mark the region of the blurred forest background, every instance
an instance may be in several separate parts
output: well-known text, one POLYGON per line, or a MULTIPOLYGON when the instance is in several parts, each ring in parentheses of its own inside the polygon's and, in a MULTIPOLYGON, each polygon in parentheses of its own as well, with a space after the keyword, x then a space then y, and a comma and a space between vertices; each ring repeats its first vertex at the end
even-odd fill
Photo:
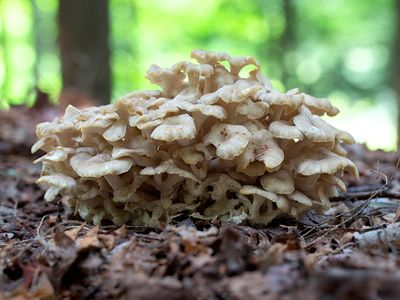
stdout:
POLYGON ((396 94, 400 94, 400 0, 332 0, 328 1, 310 0, 201 0, 58 0, 0 0, 0 108, 21 104, 32 105, 39 96, 48 96, 54 103, 60 98, 73 103, 75 98, 96 99, 97 104, 116 99, 132 90, 153 88, 144 77, 144 73, 152 63, 167 66, 180 60, 188 59, 191 50, 196 48, 229 52, 234 55, 254 55, 262 64, 263 71, 272 81, 275 87, 281 91, 296 87, 315 96, 329 98, 343 112, 330 121, 338 127, 350 131, 359 142, 366 142, 372 148, 395 149, 397 133, 396 112, 397 107, 396 94))

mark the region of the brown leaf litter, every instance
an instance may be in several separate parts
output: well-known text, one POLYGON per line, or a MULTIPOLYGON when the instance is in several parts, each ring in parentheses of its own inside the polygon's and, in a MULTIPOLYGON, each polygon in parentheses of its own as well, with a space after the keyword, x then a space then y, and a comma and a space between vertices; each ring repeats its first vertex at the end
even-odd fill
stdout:
POLYGON ((18 155, 18 151, 0 154, 0 299, 161 299, 303 299, 397 299, 400 292, 399 230, 400 202, 400 177, 395 171, 399 154, 367 151, 362 145, 357 145, 349 150, 360 171, 361 177, 359 184, 348 178, 349 190, 333 200, 333 207, 324 215, 309 211, 300 221, 290 218, 276 220, 267 226, 254 226, 214 221, 205 221, 182 217, 173 224, 156 227, 103 225, 94 227, 75 218, 62 198, 59 205, 43 202, 44 191, 34 183, 40 170, 31 164, 31 157, 18 155))

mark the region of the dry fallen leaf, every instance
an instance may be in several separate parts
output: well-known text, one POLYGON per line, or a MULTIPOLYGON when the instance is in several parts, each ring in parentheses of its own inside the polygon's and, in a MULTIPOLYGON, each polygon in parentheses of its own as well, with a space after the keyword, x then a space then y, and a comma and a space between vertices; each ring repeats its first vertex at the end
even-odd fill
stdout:
POLYGON ((79 234, 84 226, 84 224, 82 224, 82 225, 75 227, 71 229, 65 230, 64 233, 70 238, 74 241, 76 240, 79 234))
POLYGON ((101 244, 109 251, 113 249, 115 244, 115 238, 113 234, 98 234, 98 238, 101 244))
POLYGON ((79 249, 81 251, 90 248, 98 248, 101 246, 98 235, 99 230, 99 226, 95 226, 82 237, 83 238, 78 239, 79 249))

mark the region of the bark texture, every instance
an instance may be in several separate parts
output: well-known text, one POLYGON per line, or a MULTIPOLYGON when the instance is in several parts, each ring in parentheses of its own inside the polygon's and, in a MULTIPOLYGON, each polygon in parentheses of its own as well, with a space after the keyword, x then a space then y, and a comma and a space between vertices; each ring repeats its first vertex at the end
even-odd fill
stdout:
POLYGON ((282 33, 280 41, 281 50, 280 55, 280 63, 282 67, 282 81, 286 87, 288 87, 289 79, 290 75, 287 68, 286 64, 284 60, 285 56, 284 57, 285 53, 289 53, 295 47, 296 43, 296 34, 295 29, 296 17, 295 4, 293 0, 283 0, 283 17, 285 21, 285 27, 282 33))
POLYGON ((108 103, 110 99, 111 82, 110 77, 110 51, 108 43, 109 31, 108 0, 59 0, 58 22, 59 26, 59 44, 61 57, 63 88, 63 93, 67 91, 73 91, 85 97, 93 98, 97 103, 101 104, 108 103))

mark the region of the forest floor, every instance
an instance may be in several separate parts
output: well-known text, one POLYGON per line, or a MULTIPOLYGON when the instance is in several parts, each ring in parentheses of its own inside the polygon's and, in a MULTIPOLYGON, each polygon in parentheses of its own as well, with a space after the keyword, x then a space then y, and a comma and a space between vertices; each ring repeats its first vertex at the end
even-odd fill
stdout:
MULTIPOLYGON (((351 146, 349 155, 359 167, 361 178, 357 183, 345 177, 349 190, 332 200, 333 207, 324 215, 309 212, 300 220, 288 218, 278 220, 267 226, 256 226, 200 221, 188 218, 157 228, 125 226, 91 226, 73 216, 64 198, 54 204, 43 201, 44 190, 35 184, 40 172, 40 167, 32 164, 33 157, 29 153, 36 114, 24 108, 18 108, 7 113, 0 113, 0 299, 274 299, 398 299, 400 293, 400 176, 397 170, 399 154, 379 151, 370 152, 362 145, 351 146)), ((39 112, 36 118, 43 118, 44 112, 39 112)), ((55 111, 47 111, 50 117, 55 111)))

